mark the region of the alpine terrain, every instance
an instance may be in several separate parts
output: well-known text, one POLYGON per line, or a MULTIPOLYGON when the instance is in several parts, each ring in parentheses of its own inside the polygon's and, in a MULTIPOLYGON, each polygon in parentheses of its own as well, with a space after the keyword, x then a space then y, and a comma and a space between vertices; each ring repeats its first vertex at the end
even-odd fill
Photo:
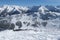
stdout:
POLYGON ((60 40, 60 6, 51 6, 45 5, 47 6, 41 6, 43 5, 37 6, 27 7, 12 5, 2 5, 4 6, 0 6, 0 40, 60 40))

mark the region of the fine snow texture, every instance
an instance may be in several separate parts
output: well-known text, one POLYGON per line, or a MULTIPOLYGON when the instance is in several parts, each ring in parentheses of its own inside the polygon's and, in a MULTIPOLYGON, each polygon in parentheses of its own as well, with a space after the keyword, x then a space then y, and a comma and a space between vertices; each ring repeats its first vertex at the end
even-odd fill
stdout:
POLYGON ((47 6, 49 5, 45 6, 37 6, 29 7, 25 7, 13 5, 3 5, 5 6, 1 6, 0 9, 0 40, 60 40, 60 6, 54 6, 56 7, 52 6, 47 6))

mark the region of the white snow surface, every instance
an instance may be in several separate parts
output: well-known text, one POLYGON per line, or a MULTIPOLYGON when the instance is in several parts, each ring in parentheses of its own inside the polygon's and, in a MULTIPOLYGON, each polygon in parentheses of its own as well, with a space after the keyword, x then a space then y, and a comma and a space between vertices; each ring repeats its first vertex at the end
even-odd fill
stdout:
MULTIPOLYGON (((57 9, 57 6, 56 9, 54 10, 52 9, 52 12, 51 9, 48 9, 47 7, 44 6, 42 6, 38 8, 38 11, 35 12, 32 12, 32 10, 30 10, 30 8, 27 7, 17 6, 15 5, 10 6, 10 5, 4 5, 4 6, 0 7, 0 15, 4 15, 6 13, 7 15, 5 17, 3 17, 2 18, 0 17, 1 20, 0 20, 0 24, 1 24, 1 21, 3 21, 3 20, 8 20, 9 23, 13 23, 15 28, 10 30, 8 29, 0 31, 0 40, 60 40, 60 11, 59 12, 55 10, 57 9), (19 28, 20 25, 19 26, 16 25, 17 20, 17 21, 22 23, 22 27, 21 28, 19 28), (13 31, 17 29, 23 29, 18 31, 13 31), (16 14, 12 15, 12 12, 15 12, 16 11, 16 14), (8 14, 7 13, 11 13, 11 15, 8 14), (19 14, 17 14, 19 12, 19 14), (6 11, 7 10, 7 11, 6 11)), ((2 25, 0 25, 0 27, 2 26, 4 29, 6 26, 3 27, 2 25)), ((8 26, 9 28, 10 26, 8 26)), ((4 23, 4 22, 3 22, 4 23)), ((19 23, 18 23, 19 24, 19 23)), ((1 28, 0 28, 1 29, 1 28)))
POLYGON ((38 29, 32 30, 21 31, 17 31, 7 30, 0 32, 0 40, 56 40, 60 39, 60 30, 55 30, 57 29, 53 30, 55 29, 47 29, 41 28, 43 29, 37 30, 38 29))

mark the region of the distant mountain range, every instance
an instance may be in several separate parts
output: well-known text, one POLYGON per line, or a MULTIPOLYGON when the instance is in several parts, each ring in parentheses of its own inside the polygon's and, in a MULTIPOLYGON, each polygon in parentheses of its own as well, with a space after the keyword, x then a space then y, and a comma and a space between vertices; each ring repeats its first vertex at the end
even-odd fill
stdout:
POLYGON ((60 13, 60 6, 47 6, 49 5, 45 6, 38 6, 26 7, 19 6, 11 5, 4 5, 0 7, 0 16, 3 16, 16 14, 24 13, 28 13, 41 12, 47 12, 45 11, 50 12, 55 12, 60 13))

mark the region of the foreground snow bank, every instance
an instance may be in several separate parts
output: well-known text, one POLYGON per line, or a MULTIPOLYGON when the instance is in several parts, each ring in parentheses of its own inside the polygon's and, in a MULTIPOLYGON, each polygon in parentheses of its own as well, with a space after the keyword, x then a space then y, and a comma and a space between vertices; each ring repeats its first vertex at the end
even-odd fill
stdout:
POLYGON ((53 33, 53 30, 45 29, 42 28, 42 29, 34 31, 35 30, 31 30, 21 31, 15 31, 9 30, 1 31, 0 34, 0 40, 60 40, 60 31, 59 30, 55 30, 53 33))

